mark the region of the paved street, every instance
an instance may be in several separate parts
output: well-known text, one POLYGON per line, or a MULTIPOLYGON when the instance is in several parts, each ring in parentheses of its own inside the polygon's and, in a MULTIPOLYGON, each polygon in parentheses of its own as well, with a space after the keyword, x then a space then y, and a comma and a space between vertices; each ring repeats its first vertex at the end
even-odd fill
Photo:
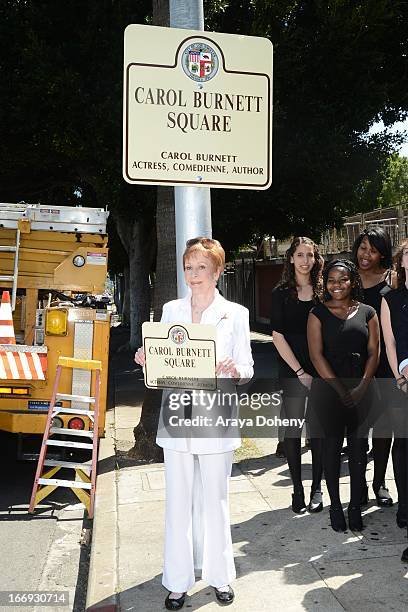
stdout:
MULTIPOLYGON (((77 504, 75 496, 71 491, 59 489, 41 503, 33 517, 27 514, 36 465, 33 461, 28 462, 16 461, 15 456, 16 449, 13 436, 2 432, 0 436, 2 471, 2 478, 0 500, 0 531, 1 553, 0 591, 69 591, 69 605, 64 607, 54 607, 46 609, 81 612, 85 606, 89 559, 89 521, 84 520, 84 512, 82 504, 77 504)), ((45 607, 19 607, 20 612, 42 612, 45 607)), ((16 607, 0 605, 0 611, 16 610, 16 607)))

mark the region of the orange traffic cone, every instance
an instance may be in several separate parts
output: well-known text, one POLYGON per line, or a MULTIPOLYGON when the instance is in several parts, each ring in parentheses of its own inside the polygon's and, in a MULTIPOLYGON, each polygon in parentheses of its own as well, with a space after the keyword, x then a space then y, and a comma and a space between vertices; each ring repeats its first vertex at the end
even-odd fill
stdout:
POLYGON ((0 344, 16 344, 14 328, 12 317, 12 314, 9 291, 3 291, 2 296, 0 307, 0 344))

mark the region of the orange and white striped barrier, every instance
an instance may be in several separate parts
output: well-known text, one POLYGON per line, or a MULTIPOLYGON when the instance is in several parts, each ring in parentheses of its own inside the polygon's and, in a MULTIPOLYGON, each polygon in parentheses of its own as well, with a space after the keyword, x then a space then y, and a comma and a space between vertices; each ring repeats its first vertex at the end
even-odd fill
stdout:
POLYGON ((23 345, 17 345, 13 346, 4 344, 0 346, 0 379, 7 380, 45 380, 45 375, 47 368, 47 347, 34 347, 23 345))
POLYGON ((9 291, 3 291, 2 296, 0 307, 0 344, 10 344, 15 345, 16 343, 12 314, 9 291))

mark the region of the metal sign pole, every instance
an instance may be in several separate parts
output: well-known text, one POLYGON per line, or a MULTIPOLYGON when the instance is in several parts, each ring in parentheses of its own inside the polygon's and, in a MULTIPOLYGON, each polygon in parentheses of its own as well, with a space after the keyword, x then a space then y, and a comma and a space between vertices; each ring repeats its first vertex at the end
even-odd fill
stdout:
MULTIPOLYGON (((175 199, 176 241, 177 275, 178 298, 186 295, 187 289, 184 279, 184 274, 182 262, 182 257, 187 240, 199 236, 212 237, 210 187, 174 187, 175 199)), ((204 30, 204 17, 203 0, 170 0, 170 27, 187 29, 204 30)))

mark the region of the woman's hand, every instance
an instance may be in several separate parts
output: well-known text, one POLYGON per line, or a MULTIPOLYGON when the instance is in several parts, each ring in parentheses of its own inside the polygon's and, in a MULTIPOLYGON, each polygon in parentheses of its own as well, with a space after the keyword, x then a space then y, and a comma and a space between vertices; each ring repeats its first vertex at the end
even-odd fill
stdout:
POLYGON ((216 367, 216 375, 218 376, 222 374, 229 374, 232 378, 236 379, 240 379, 240 375, 236 367, 235 363, 231 357, 225 357, 223 360, 219 361, 216 367))
POLYGON ((136 352, 134 357, 134 361, 139 365, 143 367, 144 367, 145 363, 145 353, 143 347, 140 347, 136 352))
POLYGON ((311 375, 304 371, 301 375, 298 376, 299 381, 308 389, 309 389, 310 391, 313 379, 313 378, 311 375))
POLYGON ((353 398, 350 390, 346 389, 344 389, 338 394, 340 395, 340 399, 344 406, 348 408, 352 408, 355 407, 354 399, 353 398))
MULTIPOLYGON (((405 376, 401 376, 396 379, 396 382, 398 389, 406 393, 408 393, 408 382, 405 376)), ((405 371, 408 368, 404 368, 405 371)))
POLYGON ((354 404, 355 405, 359 404, 362 400, 364 396, 366 389, 366 388, 359 385, 358 386, 350 390, 350 394, 354 404))

